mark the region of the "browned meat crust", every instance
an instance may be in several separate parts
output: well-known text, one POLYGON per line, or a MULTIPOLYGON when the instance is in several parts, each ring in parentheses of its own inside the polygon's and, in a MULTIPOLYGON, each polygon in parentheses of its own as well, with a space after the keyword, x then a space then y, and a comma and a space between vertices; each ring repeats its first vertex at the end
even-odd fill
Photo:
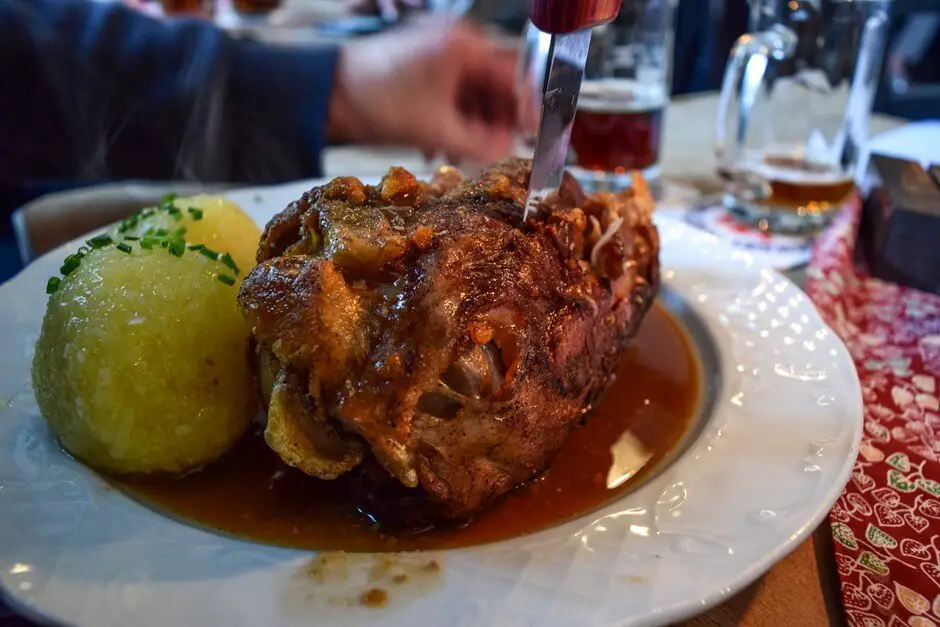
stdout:
POLYGON ((259 265, 245 280, 238 296, 274 385, 271 405, 278 401, 274 430, 269 421, 268 442, 287 462, 315 476, 329 479, 358 465, 367 449, 382 467, 405 486, 424 489, 444 517, 463 518, 542 471, 567 434, 609 382, 625 345, 636 331, 658 288, 658 234, 651 221, 652 200, 641 178, 627 192, 586 197, 576 183, 567 178, 558 198, 549 199, 539 217, 521 220, 529 172, 529 162, 513 159, 467 181, 450 168, 425 185, 401 168, 393 168, 377 187, 365 186, 355 178, 340 178, 308 192, 268 223, 258 253, 259 265))

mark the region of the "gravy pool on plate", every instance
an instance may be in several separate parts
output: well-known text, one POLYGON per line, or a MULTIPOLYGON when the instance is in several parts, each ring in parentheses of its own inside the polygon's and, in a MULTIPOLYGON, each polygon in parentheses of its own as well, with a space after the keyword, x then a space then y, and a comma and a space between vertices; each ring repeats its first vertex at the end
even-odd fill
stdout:
POLYGON ((627 492, 659 465, 684 437, 697 411, 701 392, 701 370, 690 339, 668 312, 656 304, 648 313, 639 332, 625 352, 615 379, 583 426, 574 427, 546 472, 528 485, 512 491, 469 523, 460 527, 423 529, 420 533, 390 533, 349 490, 343 479, 322 482, 286 466, 265 444, 260 432, 250 434, 213 466, 181 479, 145 480, 109 479, 123 490, 156 509, 188 522, 255 541, 305 549, 359 551, 386 551, 443 549, 480 544, 521 536, 570 520, 596 509, 627 492), (652 456, 639 473, 610 490, 607 476, 612 462, 611 448, 628 430, 652 456))

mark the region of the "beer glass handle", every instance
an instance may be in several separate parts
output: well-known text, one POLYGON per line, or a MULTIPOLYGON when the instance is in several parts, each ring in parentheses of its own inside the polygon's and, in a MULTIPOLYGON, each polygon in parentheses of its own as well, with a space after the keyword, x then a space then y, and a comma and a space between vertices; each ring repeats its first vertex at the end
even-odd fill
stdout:
POLYGON ((733 47, 726 66, 720 94, 716 121, 715 148, 719 170, 732 166, 745 145, 749 130, 752 110, 764 85, 767 70, 771 63, 783 61, 792 56, 796 48, 797 36, 788 26, 778 24, 762 32, 742 35, 733 47))

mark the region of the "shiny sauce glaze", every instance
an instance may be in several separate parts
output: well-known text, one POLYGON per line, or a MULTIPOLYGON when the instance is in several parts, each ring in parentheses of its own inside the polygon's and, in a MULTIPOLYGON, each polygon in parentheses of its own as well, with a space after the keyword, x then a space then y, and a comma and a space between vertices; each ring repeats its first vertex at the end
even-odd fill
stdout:
POLYGON ((546 472, 528 485, 515 489, 466 525, 424 529, 420 532, 394 533, 368 512, 348 480, 320 481, 287 467, 267 447, 260 432, 250 433, 217 463, 199 472, 177 479, 121 480, 116 486, 157 510, 188 522, 255 541, 305 549, 360 551, 389 551, 450 548, 492 542, 531 533, 572 519, 603 506, 628 491, 666 459, 688 431, 698 410, 701 386, 700 366, 688 337, 668 312, 657 305, 649 311, 634 342, 626 351, 614 381, 583 425, 574 427, 546 472))

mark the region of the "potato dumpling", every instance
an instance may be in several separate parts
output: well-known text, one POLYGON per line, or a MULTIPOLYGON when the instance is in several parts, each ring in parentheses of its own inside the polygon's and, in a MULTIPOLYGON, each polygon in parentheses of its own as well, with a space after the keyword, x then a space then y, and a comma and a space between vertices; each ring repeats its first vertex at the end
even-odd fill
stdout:
POLYGON ((191 243, 202 244, 213 250, 229 252, 244 274, 255 265, 255 257, 261 233, 260 229, 248 215, 236 204, 222 197, 204 195, 183 198, 168 197, 157 207, 146 209, 122 222, 119 227, 125 234, 141 236, 149 229, 164 229, 169 232, 185 227, 184 238, 191 243))
POLYGON ((196 250, 157 246, 142 249, 140 240, 86 250, 82 259, 69 255, 63 267, 66 277, 50 280, 50 296, 32 367, 33 385, 40 410, 67 450, 90 465, 115 473, 180 473, 200 467, 221 456, 247 429, 256 409, 248 353, 248 328, 237 307, 238 281, 228 267, 196 250))

